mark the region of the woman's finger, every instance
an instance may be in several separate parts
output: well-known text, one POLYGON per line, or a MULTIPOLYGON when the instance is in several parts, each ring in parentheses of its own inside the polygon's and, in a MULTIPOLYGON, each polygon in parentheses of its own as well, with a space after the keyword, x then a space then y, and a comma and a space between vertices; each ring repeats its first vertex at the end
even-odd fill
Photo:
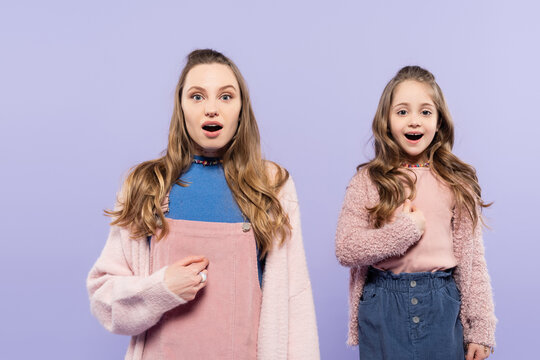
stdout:
POLYGON ((200 271, 198 275, 200 276, 201 280, 201 282, 206 282, 208 279, 208 272, 205 268, 205 270, 200 271))
POLYGON ((197 285, 195 287, 196 292, 197 292, 201 289, 207 285, 208 279, 208 274, 207 270, 204 270, 199 273, 199 277, 202 279, 203 277, 205 280, 206 281, 202 281, 197 285))
POLYGON ((191 255, 193 256, 188 256, 179 260, 178 263, 179 265, 186 266, 191 265, 189 264, 200 262, 204 260, 205 258, 204 256, 196 255, 191 255))
POLYGON ((203 260, 198 262, 194 262, 187 266, 191 269, 197 274, 203 270, 207 267, 209 263, 208 259, 204 258, 203 260))

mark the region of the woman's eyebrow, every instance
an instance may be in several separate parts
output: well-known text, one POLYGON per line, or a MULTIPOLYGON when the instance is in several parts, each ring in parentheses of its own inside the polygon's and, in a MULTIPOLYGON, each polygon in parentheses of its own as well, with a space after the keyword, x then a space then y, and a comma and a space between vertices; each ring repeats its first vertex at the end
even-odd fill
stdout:
POLYGON ((218 89, 220 90, 218 91, 222 91, 228 88, 231 88, 236 91, 237 90, 235 86, 233 85, 226 85, 224 86, 218 89))
POLYGON ((192 90, 195 90, 203 92, 207 91, 203 88, 198 86, 192 86, 186 91, 188 92, 192 90))
MULTIPOLYGON (((191 86, 188 90, 187 88, 187 92, 194 90, 200 91, 202 92, 206 92, 206 89, 202 87, 198 86, 191 86)), ((218 91, 222 91, 226 89, 231 88, 236 91, 237 91, 236 87, 233 85, 226 85, 219 88, 218 91)))

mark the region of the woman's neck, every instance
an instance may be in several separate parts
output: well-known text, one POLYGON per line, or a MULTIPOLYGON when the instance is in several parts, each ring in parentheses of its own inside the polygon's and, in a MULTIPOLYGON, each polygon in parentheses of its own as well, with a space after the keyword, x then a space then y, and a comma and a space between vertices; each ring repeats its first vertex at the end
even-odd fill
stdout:
POLYGON ((222 158, 225 152, 225 149, 215 149, 217 150, 211 149, 204 149, 200 147, 197 145, 194 150, 194 155, 207 158, 211 158, 215 159, 218 158, 222 158))
POLYGON ((200 156, 208 158, 223 158, 223 156, 228 148, 228 145, 222 148, 218 149, 206 149, 194 142, 194 155, 200 156))

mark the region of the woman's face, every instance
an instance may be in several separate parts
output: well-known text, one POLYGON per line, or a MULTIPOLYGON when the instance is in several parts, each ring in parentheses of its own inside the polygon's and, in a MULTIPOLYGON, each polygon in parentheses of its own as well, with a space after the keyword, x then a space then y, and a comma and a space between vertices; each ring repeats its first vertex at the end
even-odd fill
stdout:
POLYGON ((240 90, 236 77, 228 65, 214 63, 216 64, 201 64, 194 67, 187 74, 181 97, 181 104, 185 120, 185 124, 189 135, 196 145, 196 154, 211 157, 221 157, 237 130, 242 103, 240 90))

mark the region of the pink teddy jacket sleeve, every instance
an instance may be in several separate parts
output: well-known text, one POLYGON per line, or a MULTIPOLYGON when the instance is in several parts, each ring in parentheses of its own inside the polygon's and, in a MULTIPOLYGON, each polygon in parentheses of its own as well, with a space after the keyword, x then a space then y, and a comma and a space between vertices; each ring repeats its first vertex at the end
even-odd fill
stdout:
POLYGON ((133 257, 139 260, 139 264, 135 264, 130 260, 133 258, 131 253, 140 254, 138 246, 147 246, 145 239, 129 240, 129 234, 127 230, 112 226, 105 246, 100 256, 91 270, 87 280, 87 287, 90 298, 91 311, 106 329, 114 333, 129 335, 136 335, 142 333, 159 321, 164 312, 186 302, 168 289, 163 280, 166 267, 147 277, 142 273, 147 266, 148 256, 142 260, 137 256, 133 257))
POLYGON ((402 214, 397 215, 394 222, 386 224, 379 229, 375 229, 370 226, 369 217, 366 207, 375 204, 377 199, 373 199, 373 191, 367 188, 367 175, 362 171, 353 178, 348 186, 342 210, 338 222, 336 237, 336 255, 338 260, 343 266, 354 267, 373 265, 389 257, 403 255, 409 247, 418 241, 422 234, 410 218, 402 214))
POLYGON ((481 344, 492 347, 496 346, 495 337, 495 331, 497 320, 495 316, 491 284, 484 253, 484 247, 482 235, 482 225, 480 220, 474 229, 470 218, 466 213, 456 217, 461 219, 454 232, 454 251, 458 260, 458 265, 454 274, 457 285, 461 293, 462 302, 460 316, 464 331, 465 342, 481 344))

